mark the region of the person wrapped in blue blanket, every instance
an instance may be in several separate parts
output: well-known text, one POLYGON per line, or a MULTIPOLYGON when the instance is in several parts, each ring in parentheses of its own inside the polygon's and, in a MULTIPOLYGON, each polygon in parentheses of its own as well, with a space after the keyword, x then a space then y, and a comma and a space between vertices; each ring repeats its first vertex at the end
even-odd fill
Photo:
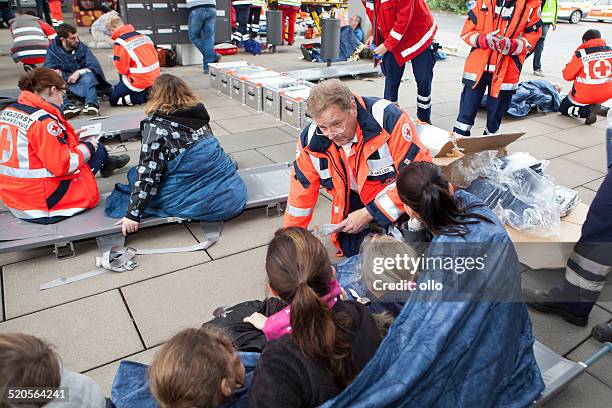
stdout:
POLYGON ((325 403, 321 407, 475 407, 523 407, 533 404, 545 386, 534 356, 531 323, 522 297, 518 255, 500 220, 473 195, 464 191, 455 191, 439 167, 431 163, 415 162, 405 167, 398 177, 397 188, 409 216, 418 219, 433 236, 422 262, 416 288, 394 322, 374 357, 349 386, 337 397, 325 403))
POLYGON ((122 226, 123 235, 136 232, 141 218, 145 216, 176 217, 198 221, 224 221, 241 213, 246 203, 246 187, 236 171, 235 163, 224 151, 210 130, 209 123, 210 117, 203 104, 199 103, 197 97, 184 81, 176 76, 164 74, 155 81, 145 110, 150 116, 141 122, 142 143, 139 164, 128 172, 129 185, 117 184, 106 202, 105 212, 109 217, 122 218, 117 224, 122 226))
MULTIPOLYGON (((511 116, 516 117, 522 117, 527 116, 532 110, 535 106, 537 111, 542 113, 557 112, 559 111, 561 100, 558 87, 546 80, 530 80, 519 83, 519 87, 516 93, 512 95, 510 106, 507 113, 511 116)), ((487 102, 487 95, 485 95, 480 105, 486 108, 487 102)))

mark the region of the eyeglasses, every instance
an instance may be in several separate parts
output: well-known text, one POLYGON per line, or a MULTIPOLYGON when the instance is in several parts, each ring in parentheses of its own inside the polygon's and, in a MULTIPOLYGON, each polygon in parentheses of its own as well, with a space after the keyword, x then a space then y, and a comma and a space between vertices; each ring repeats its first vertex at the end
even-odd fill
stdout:
POLYGON ((59 93, 63 96, 66 96, 67 92, 67 89, 65 88, 56 88, 58 92, 59 93))
POLYGON ((346 125, 344 120, 343 122, 339 123, 335 123, 327 127, 323 127, 323 130, 319 125, 315 131, 315 135, 319 136, 326 137, 330 135, 337 135, 343 133, 346 129, 346 125))

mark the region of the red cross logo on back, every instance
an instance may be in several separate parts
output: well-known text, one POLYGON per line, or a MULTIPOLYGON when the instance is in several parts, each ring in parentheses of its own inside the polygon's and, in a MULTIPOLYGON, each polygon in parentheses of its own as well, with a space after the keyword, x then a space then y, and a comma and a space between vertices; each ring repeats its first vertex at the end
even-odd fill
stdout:
POLYGON ((596 78, 599 78, 604 79, 609 77, 612 73, 612 62, 611 64, 609 60, 607 60, 601 59, 603 60, 599 60, 594 64, 593 69, 593 73, 596 78))
POLYGON ((14 144, 12 133, 11 135, 10 127, 6 125, 0 126, 0 151, 1 155, 0 159, 0 163, 4 163, 8 161, 12 155, 13 147, 13 142, 14 144))

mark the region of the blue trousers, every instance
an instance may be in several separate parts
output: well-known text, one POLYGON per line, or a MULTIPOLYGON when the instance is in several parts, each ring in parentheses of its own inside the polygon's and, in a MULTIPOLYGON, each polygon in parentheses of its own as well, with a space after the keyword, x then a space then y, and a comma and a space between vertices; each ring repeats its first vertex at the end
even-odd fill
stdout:
POLYGON ((200 7, 191 11, 189 15, 188 26, 189 39, 203 55, 203 67, 204 71, 208 71, 208 64, 214 62, 216 57, 214 49, 214 45, 216 28, 216 7, 200 7))
POLYGON ((545 39, 548 31, 549 31, 551 24, 542 24, 542 35, 536 44, 533 54, 533 67, 534 71, 541 70, 541 57, 543 52, 545 39))
MULTIPOLYGON (((474 121, 486 89, 491 87, 492 73, 485 73, 481 78, 474 90, 470 85, 465 84, 461 97, 459 114, 453 130, 457 134, 465 136, 470 136, 474 121)), ((487 121, 485 134, 492 134, 498 131, 503 117, 509 109, 512 97, 515 91, 500 91, 499 96, 495 98, 489 95, 487 99, 487 121)))
MULTIPOLYGON (((430 46, 410 61, 417 86, 417 115, 418 119, 424 122, 431 123, 431 93, 433 77, 433 69, 436 62, 434 48, 430 46)), ((381 69, 385 77, 385 83, 384 98, 393 102, 397 102, 398 98, 398 91, 404 73, 405 65, 399 65, 391 52, 386 52, 383 57, 381 69)))
POLYGON ((563 115, 571 117, 582 118, 586 118, 589 116, 591 109, 594 109, 589 105, 578 105, 574 103, 566 96, 561 102, 559 109, 559 112, 563 115))
POLYGON ((98 147, 88 162, 88 165, 92 171, 94 175, 107 163, 108 159, 108 155, 107 151, 105 147, 102 143, 99 143, 98 147))
POLYGON ((248 24, 250 13, 251 5, 236 5, 238 6, 233 6, 236 14, 236 29, 232 36, 232 42, 238 44, 249 39, 248 24))
POLYGON ((147 95, 146 90, 139 92, 131 90, 121 81, 115 86, 113 88, 109 101, 110 105, 113 106, 139 105, 146 103, 147 99, 147 95))
MULTIPOLYGON (((85 99, 85 103, 92 103, 99 107, 97 92, 97 86, 99 83, 94 73, 89 72, 80 76, 77 82, 73 84, 68 84, 68 90, 73 94, 77 96, 85 99)), ((71 103, 66 97, 63 104, 63 108, 67 107, 71 103)))

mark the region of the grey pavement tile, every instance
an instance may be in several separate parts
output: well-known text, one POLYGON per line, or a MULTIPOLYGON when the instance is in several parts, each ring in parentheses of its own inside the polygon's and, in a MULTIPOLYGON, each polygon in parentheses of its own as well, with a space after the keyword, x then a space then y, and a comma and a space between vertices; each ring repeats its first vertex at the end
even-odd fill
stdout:
POLYGON ((225 151, 229 153, 263 147, 292 142, 295 143, 295 139, 284 132, 274 127, 255 131, 248 131, 240 133, 234 133, 227 135, 223 135, 218 137, 220 143, 225 151))
POLYGON ((268 128, 273 128, 279 126, 281 123, 266 115, 261 114, 256 117, 246 117, 217 120, 218 124, 231 133, 250 132, 268 128))
POLYGON ((592 125, 591 126, 600 128, 601 129, 607 129, 608 125, 607 120, 606 118, 602 116, 598 116, 598 121, 592 125))
POLYGON ((608 275, 606 283, 598 299, 597 304, 600 307, 612 313, 612 275, 608 275))
POLYGON ((85 374, 97 382, 106 396, 110 397, 114 378, 121 361, 125 360, 137 362, 149 365, 152 363, 155 353, 159 350, 161 346, 158 346, 126 357, 122 359, 84 373, 85 374))
POLYGON ((210 122, 210 125, 214 136, 215 135, 217 137, 225 135, 227 135, 230 133, 225 129, 223 128, 215 122, 210 122))
POLYGON ((264 155, 274 162, 283 162, 294 161, 296 157, 296 152, 297 144, 294 140, 293 142, 276 145, 257 149, 260 153, 264 155))
POLYGON ((434 103, 432 106, 432 112, 440 116, 452 116, 456 117, 459 111, 459 103, 456 101, 452 101, 450 102, 446 102, 434 103))
POLYGON ((30 259, 47 255, 52 254, 52 247, 47 247, 45 248, 31 249, 0 254, 0 266, 3 266, 23 261, 30 259))
POLYGON ((301 135, 301 130, 295 128, 291 126, 284 124, 278 127, 278 128, 296 139, 301 135))
POLYGON ((589 168, 565 159, 561 157, 557 157, 550 160, 549 166, 546 168, 545 173, 553 177, 555 182, 570 188, 573 188, 595 180, 603 176, 603 173, 593 170, 589 168))
POLYGON ((577 192, 578 191, 581 202, 585 203, 585 204, 589 205, 593 202, 592 201, 595 196, 595 192, 585 187, 581 186, 574 188, 577 192))
MULTIPOLYGON (((587 372, 612 389, 612 370, 610 369, 612 366, 612 353, 608 353, 587 369, 587 372)), ((591 337, 585 342, 567 356, 567 358, 576 361, 584 361, 602 348, 602 343, 591 337)))
POLYGON ((546 404, 544 406, 547 408, 575 408, 579 407, 598 408, 609 408, 612 402, 612 390, 589 374, 585 373, 571 383, 562 391, 546 404))
MULTIPOLYGON (((229 221, 224 223, 220 240, 207 250, 211 257, 215 259, 265 245, 271 240, 276 230, 282 227, 283 223, 283 217, 267 218, 265 208, 253 208, 245 211, 239 216, 229 221)), ((327 198, 320 197, 315 207, 312 220, 311 225, 315 225, 329 222, 331 211, 331 203, 327 198)), ((198 239, 203 239, 201 231, 196 224, 190 223, 189 227, 198 239)))
POLYGON ((563 158, 567 159, 600 172, 605 173, 607 172, 607 158, 605 145, 603 143, 598 145, 581 149, 573 153, 565 155, 563 158))
POLYGON ((525 139, 522 138, 512 143, 508 147, 508 152, 510 153, 523 152, 528 153, 539 159, 550 159, 568 154, 569 153, 577 151, 579 148, 550 138, 546 136, 538 136, 525 139))
POLYGON ((144 349, 132 321, 119 292, 115 290, 52 308, 32 314, 0 323, 0 332, 20 332, 41 337, 56 346, 64 364, 68 369, 80 372, 100 366, 126 355, 132 354, 144 349))
POLYGON ((559 129, 567 129, 574 128, 580 126, 584 126, 584 121, 578 119, 567 117, 557 113, 550 113, 548 114, 541 114, 533 115, 534 120, 543 123, 556 127, 559 129))
POLYGON ((232 305, 246 300, 261 299, 265 296, 266 280, 264 262, 266 248, 262 247, 154 279, 125 287, 122 290, 133 317, 147 347, 164 342, 177 331, 190 327, 197 327, 212 318, 212 311, 220 305, 232 305))
POLYGON ((594 127, 586 126, 581 126, 558 131, 548 134, 549 137, 581 148, 587 148, 601 144, 605 142, 605 131, 594 127))
MULTIPOLYGON (((98 250, 94 239, 75 243, 77 257, 64 260, 57 260, 54 255, 36 258, 4 267, 4 286, 7 318, 11 318, 81 298, 170 272, 179 269, 209 261, 210 259, 205 251, 187 253, 138 256, 135 260, 140 264, 134 270, 123 273, 110 272, 70 284, 42 291, 39 290, 40 284, 62 277, 68 277, 96 269, 95 260, 98 250)), ((198 243, 184 225, 169 225, 144 229, 126 239, 126 245, 139 249, 146 249, 187 246, 198 243)))
POLYGON ((521 139, 521 140, 534 137, 535 136, 545 135, 552 132, 557 132, 558 128, 537 121, 530 116, 520 120, 508 120, 505 118, 501 125, 501 131, 505 133, 512 132, 523 132, 526 134, 521 139))
MULTIPOLYGON (((230 98, 225 95, 218 93, 212 90, 207 90, 205 91, 199 91, 198 94, 201 98, 201 102, 205 105, 206 109, 210 111, 210 109, 219 108, 226 108, 241 107, 240 103, 230 98)), ((218 119, 211 115, 211 120, 214 121, 218 119)))
POLYGON ((604 177, 601 177, 597 179, 592 181, 585 184, 584 183, 584 187, 588 188, 596 192, 600 187, 604 179, 604 177))
MULTIPOLYGON (((220 106, 222 107, 211 108, 207 108, 210 116, 211 120, 218 121, 226 119, 258 115, 255 111, 251 110, 244 106, 220 106)), ((250 120, 258 120, 253 118, 250 120)))
POLYGON ((237 161, 239 169, 243 169, 265 165, 273 163, 269 158, 268 158, 256 150, 253 149, 244 151, 231 153, 231 156, 237 161))
POLYGON ((127 175, 124 171, 120 173, 116 173, 109 177, 105 178, 97 177, 96 179, 98 186, 99 192, 102 194, 111 192, 114 190, 116 183, 127 184, 127 175))

